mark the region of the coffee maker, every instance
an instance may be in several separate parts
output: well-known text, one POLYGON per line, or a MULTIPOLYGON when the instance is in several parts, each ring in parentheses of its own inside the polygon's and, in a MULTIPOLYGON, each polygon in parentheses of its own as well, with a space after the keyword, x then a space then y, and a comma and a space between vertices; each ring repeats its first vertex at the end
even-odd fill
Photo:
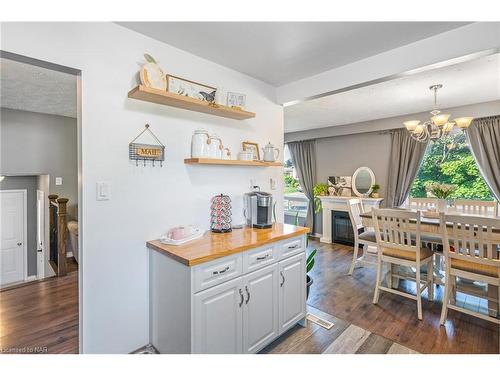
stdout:
POLYGON ((254 186, 254 191, 244 194, 244 212, 247 225, 253 228, 263 229, 272 227, 272 222, 273 200, 272 194, 264 192, 261 192, 259 186, 254 186))

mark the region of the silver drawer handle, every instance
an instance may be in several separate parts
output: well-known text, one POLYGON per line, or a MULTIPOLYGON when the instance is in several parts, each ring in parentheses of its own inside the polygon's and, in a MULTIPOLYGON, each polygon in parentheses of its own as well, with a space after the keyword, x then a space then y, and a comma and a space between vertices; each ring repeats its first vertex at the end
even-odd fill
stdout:
POLYGON ((239 289, 240 299, 239 307, 241 307, 244 301, 244 297, 241 289, 239 289))
POLYGON ((256 260, 258 261, 267 259, 269 256, 269 254, 264 255, 266 256, 257 257, 256 260))
POLYGON ((246 303, 247 305, 250 300, 250 293, 247 286, 245 286, 245 290, 247 294, 247 298, 245 302, 245 305, 246 303))
POLYGON ((227 267, 221 270, 217 271, 213 271, 213 275, 223 274, 224 273, 230 269, 230 268, 228 265, 227 267))
POLYGON ((281 281, 280 287, 281 287, 283 286, 285 282, 285 278, 283 272, 281 271, 280 270, 280 274, 282 278, 282 283, 281 281))
POLYGON ((288 246, 288 249, 295 249, 300 245, 296 244, 292 246, 288 246))

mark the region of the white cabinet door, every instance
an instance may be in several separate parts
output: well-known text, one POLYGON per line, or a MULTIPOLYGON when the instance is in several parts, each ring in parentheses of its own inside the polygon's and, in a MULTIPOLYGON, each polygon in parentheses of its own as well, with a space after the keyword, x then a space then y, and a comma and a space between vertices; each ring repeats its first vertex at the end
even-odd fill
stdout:
POLYGON ((193 343, 192 348, 194 353, 219 353, 223 354, 242 353, 242 310, 244 302, 244 297, 242 281, 242 277, 240 277, 195 294, 193 300, 194 305, 193 328, 192 337, 193 343))
POLYGON ((279 262, 279 328, 280 334, 295 324, 302 318, 305 317, 306 309, 306 297, 305 293, 306 285, 305 262, 305 253, 300 254, 279 262))
POLYGON ((279 329, 278 316, 279 303, 278 298, 278 263, 253 272, 243 277, 245 300, 243 311, 243 353, 254 353, 261 349, 268 343, 278 336, 279 329))

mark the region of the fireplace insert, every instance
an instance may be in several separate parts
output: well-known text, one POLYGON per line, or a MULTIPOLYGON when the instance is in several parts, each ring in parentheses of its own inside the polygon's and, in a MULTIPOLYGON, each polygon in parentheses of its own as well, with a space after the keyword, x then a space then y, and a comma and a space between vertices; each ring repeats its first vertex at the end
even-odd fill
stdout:
POLYGON ((349 217, 349 213, 344 211, 337 211, 333 210, 331 214, 331 224, 332 242, 337 243, 354 246, 354 235, 352 225, 349 217))

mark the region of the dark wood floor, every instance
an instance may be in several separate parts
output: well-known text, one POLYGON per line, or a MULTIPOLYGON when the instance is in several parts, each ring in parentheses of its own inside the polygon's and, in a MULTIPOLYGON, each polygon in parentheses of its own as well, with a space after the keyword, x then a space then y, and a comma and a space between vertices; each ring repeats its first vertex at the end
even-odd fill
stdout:
MULTIPOLYGON (((439 326, 443 287, 435 287, 435 302, 429 302, 425 292, 423 306, 423 321, 418 321, 416 311, 416 302, 400 296, 382 292, 378 305, 372 304, 375 269, 371 267, 356 268, 352 276, 347 275, 352 256, 352 247, 336 244, 324 244, 317 241, 309 241, 309 249, 317 248, 316 263, 312 273, 314 280, 308 304, 333 316, 345 320, 366 330, 421 353, 499 353, 499 326, 495 324, 453 311, 449 312, 446 327, 439 326)), ((410 282, 402 282, 400 288, 413 291, 415 284, 410 282)))
POLYGON ((66 277, 56 277, 10 289, 0 292, 0 353, 78 353, 78 272, 71 272, 66 277))

